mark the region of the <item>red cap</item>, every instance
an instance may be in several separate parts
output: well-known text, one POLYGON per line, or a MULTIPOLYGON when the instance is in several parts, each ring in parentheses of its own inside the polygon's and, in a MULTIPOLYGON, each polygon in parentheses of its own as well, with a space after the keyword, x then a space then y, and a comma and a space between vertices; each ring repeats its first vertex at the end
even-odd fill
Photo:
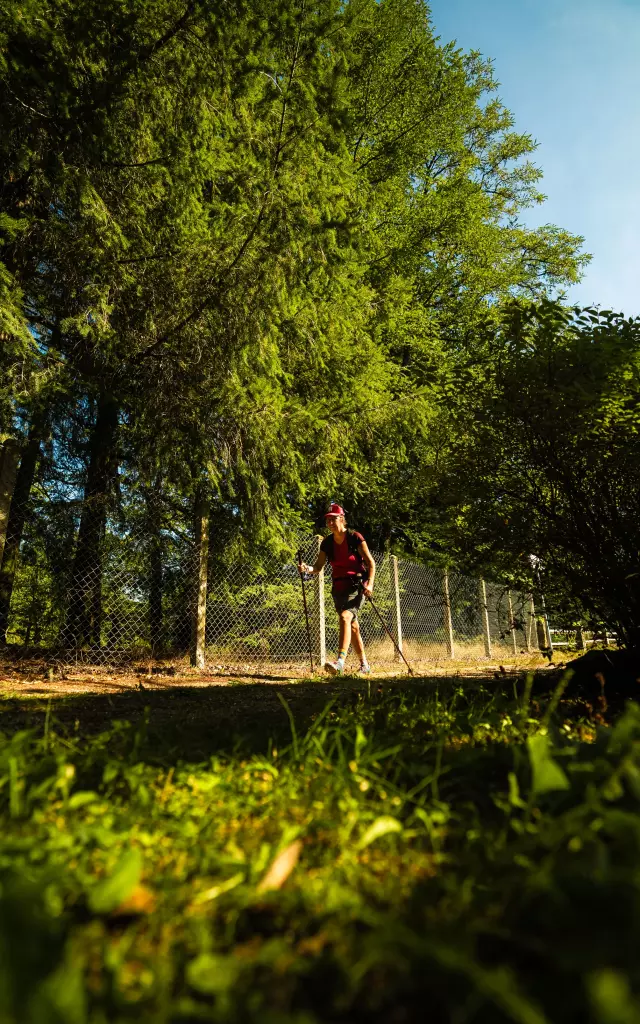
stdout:
POLYGON ((329 509, 325 514, 325 518, 332 516, 345 516, 345 511, 340 505, 336 503, 332 503, 329 508, 329 509))

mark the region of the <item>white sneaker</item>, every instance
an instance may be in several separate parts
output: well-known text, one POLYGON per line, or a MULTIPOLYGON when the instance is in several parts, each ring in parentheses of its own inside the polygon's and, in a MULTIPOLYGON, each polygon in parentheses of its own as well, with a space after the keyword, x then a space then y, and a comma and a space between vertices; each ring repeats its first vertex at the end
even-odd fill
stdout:
POLYGON ((342 666, 337 662, 326 661, 324 665, 324 668, 326 672, 333 676, 338 675, 343 675, 344 671, 344 666, 342 666))
POLYGON ((361 664, 359 670, 359 675, 371 675, 371 668, 369 664, 361 664))

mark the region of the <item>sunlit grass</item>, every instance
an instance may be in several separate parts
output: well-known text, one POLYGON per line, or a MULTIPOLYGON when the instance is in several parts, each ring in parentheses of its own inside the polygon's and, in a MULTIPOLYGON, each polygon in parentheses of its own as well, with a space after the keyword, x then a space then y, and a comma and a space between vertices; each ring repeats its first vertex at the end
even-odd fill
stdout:
POLYGON ((118 724, 88 740, 46 718, 45 727, 4 737, 0 750, 0 1000, 6 1021, 204 1020, 242 1022, 385 1021, 627 1021, 635 1011, 638 881, 640 773, 640 715, 631 707, 614 728, 599 728, 568 703, 554 707, 521 684, 516 692, 484 683, 471 690, 454 684, 442 688, 357 692, 348 707, 329 704, 300 735, 291 713, 289 739, 279 743, 266 734, 260 753, 212 754, 206 762, 190 762, 188 750, 164 746, 149 720, 118 724))

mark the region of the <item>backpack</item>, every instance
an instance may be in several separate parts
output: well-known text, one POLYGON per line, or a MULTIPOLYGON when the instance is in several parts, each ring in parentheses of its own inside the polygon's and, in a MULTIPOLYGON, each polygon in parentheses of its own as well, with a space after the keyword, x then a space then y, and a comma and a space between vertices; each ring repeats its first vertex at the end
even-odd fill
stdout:
MULTIPOLYGON (((369 572, 358 550, 360 542, 353 531, 348 529, 346 541, 348 545, 349 553, 355 555, 360 564, 359 575, 362 581, 368 580, 369 572)), ((322 543, 322 548, 325 552, 328 561, 332 562, 334 551, 334 538, 330 534, 322 543)))

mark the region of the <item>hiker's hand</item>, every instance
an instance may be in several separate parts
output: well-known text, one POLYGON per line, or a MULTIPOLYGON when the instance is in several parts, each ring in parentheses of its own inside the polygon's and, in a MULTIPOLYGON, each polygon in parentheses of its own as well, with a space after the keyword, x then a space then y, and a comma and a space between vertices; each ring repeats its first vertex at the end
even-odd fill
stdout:
POLYGON ((304 563, 299 563, 298 568, 301 575, 307 575, 313 573, 313 567, 310 566, 304 563))
POLYGON ((373 593, 373 587, 371 583, 365 581, 363 588, 364 593, 366 598, 371 598, 373 593))

